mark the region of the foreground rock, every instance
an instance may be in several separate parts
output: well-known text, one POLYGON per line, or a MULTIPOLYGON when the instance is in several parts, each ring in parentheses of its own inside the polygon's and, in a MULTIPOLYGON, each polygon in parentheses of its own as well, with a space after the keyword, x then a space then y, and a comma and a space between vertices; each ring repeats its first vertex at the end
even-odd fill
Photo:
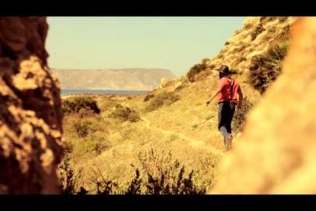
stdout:
POLYGON ((60 161, 62 149, 63 149, 61 140, 62 130, 62 123, 60 91, 59 83, 51 74, 47 67, 47 59, 48 55, 45 49, 45 43, 48 27, 45 17, 1 17, 0 20, 0 96, 0 167, 1 171, 0 178, 0 193, 5 194, 16 194, 59 193, 58 181, 56 174, 56 167, 60 161))

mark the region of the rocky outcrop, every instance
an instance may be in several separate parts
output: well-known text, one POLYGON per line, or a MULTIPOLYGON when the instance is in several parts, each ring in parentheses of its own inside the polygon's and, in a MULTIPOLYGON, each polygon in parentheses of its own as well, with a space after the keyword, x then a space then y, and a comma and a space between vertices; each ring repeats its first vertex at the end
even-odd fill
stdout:
POLYGON ((47 66, 47 60, 48 54, 45 49, 45 41, 48 30, 48 25, 45 17, 0 17, 0 83, 1 87, 0 92, 0 165, 1 172, 0 177, 0 193, 5 194, 32 194, 59 193, 58 182, 56 174, 56 167, 60 161, 63 147, 62 141, 62 117, 61 108, 60 89, 58 80, 53 76, 47 66))
POLYGON ((218 182, 211 193, 255 193, 260 194, 267 193, 271 194, 286 193, 308 194, 316 193, 316 188, 313 184, 316 179, 315 161, 316 157, 316 133, 315 114, 316 100, 315 96, 316 84, 316 48, 315 44, 316 28, 316 18, 298 18, 291 27, 291 42, 289 50, 285 60, 283 72, 276 81, 268 90, 261 101, 257 105, 249 114, 244 133, 240 138, 240 142, 236 144, 236 148, 223 159, 220 168, 220 176, 218 182))

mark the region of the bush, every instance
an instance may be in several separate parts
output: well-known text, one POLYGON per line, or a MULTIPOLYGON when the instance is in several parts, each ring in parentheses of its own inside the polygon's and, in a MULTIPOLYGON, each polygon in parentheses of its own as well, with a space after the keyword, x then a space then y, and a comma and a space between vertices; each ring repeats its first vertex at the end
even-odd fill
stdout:
POLYGON ((144 172, 145 175, 147 175, 147 181, 145 187, 144 194, 174 194, 178 195, 183 194, 205 194, 205 188, 200 188, 194 185, 193 177, 196 172, 192 171, 185 177, 185 166, 180 164, 180 163, 177 159, 173 159, 171 152, 167 153, 162 152, 160 153, 152 149, 147 152, 142 152, 138 154, 138 158, 140 162, 141 166, 141 172, 144 172))
POLYGON ((255 56, 251 59, 250 74, 248 80, 251 86, 257 90, 262 94, 266 91, 269 86, 280 74, 282 70, 283 61, 288 49, 289 44, 289 40, 285 39, 286 40, 276 42, 270 45, 269 49, 263 54, 255 56))
POLYGON ((265 30, 263 27, 261 23, 252 31, 251 36, 251 40, 254 41, 259 34, 265 30))
POLYGON ((109 117, 119 119, 122 121, 125 121, 136 122, 140 120, 140 117, 136 111, 129 108, 130 107, 125 107, 119 104, 117 105, 116 105, 115 109, 109 116, 109 117))
POLYGON ((201 63, 206 65, 210 60, 209 58, 203 58, 201 63))
POLYGON ((281 16, 283 17, 278 17, 280 23, 281 23, 285 22, 288 18, 288 16, 281 16))
POLYGON ((269 28, 268 31, 269 34, 272 34, 276 32, 276 27, 272 26, 274 27, 269 28))
POLYGON ((105 135, 99 135, 95 133, 90 133, 84 137, 83 138, 78 140, 78 139, 69 143, 68 144, 68 150, 71 156, 74 161, 81 159, 90 158, 91 156, 95 156, 99 155, 103 152, 110 148, 111 148, 112 145, 105 135))
MULTIPOLYGON (((136 167, 132 164, 131 166, 135 169, 135 176, 128 184, 127 188, 122 189, 116 181, 106 179, 98 168, 95 171, 101 179, 101 183, 97 177, 95 182, 97 194, 147 194, 145 195, 154 194, 158 195, 165 194, 186 195, 205 194, 207 189, 195 185, 194 176, 196 175, 194 171, 190 171, 187 175, 185 172, 185 166, 180 164, 178 160, 172 158, 171 152, 167 153, 162 152, 158 153, 152 149, 150 151, 139 153, 138 158, 141 166, 136 167)), ((68 168, 63 167, 64 176, 60 178, 61 186, 63 189, 63 193, 72 194, 86 194, 89 192, 83 187, 81 187, 79 193, 74 190, 75 185, 74 184, 75 179, 71 168, 67 167, 68 168)))
POLYGON ((212 73, 209 71, 204 71, 195 76, 195 81, 200 81, 205 79, 212 73))
POLYGON ((58 169, 60 174, 59 175, 59 179, 60 189, 62 190, 62 194, 67 194, 65 195, 71 194, 75 194, 75 180, 74 173, 70 165, 70 158, 69 154, 64 152, 65 153, 61 162, 58 167, 60 169, 58 169))
POLYGON ((291 40, 290 39, 290 24, 288 24, 282 28, 281 32, 274 37, 275 40, 279 40, 280 42, 285 41, 291 40))
POLYGON ((217 66, 215 64, 211 64, 209 67, 209 69, 213 69, 217 66))
POLYGON ((265 16, 260 18, 260 23, 263 25, 269 22, 271 22, 277 19, 277 17, 269 17, 265 16))
POLYGON ((83 138, 87 136, 91 131, 93 129, 92 126, 92 122, 91 122, 87 120, 80 120, 76 122, 75 121, 73 125, 76 132, 78 136, 78 137, 83 138))
POLYGON ((242 131, 243 129, 243 127, 246 121, 246 117, 249 111, 253 108, 253 104, 245 97, 243 100, 243 105, 241 109, 237 109, 234 116, 232 123, 233 128, 238 132, 242 131))
POLYGON ((207 69, 207 65, 204 63, 200 64, 197 64, 192 67, 191 68, 187 74, 187 77, 190 82, 194 82, 195 80, 195 75, 196 75, 202 71, 206 70, 207 69))
POLYGON ((78 96, 74 97, 70 97, 62 101, 62 109, 63 113, 78 113, 82 110, 87 110, 92 112, 93 113, 99 114, 100 112, 100 110, 96 102, 92 97, 82 96, 78 96))
POLYGON ((180 99, 178 95, 177 95, 172 92, 162 92, 157 94, 149 101, 149 105, 146 108, 146 110, 150 112, 151 111, 158 109, 160 107, 164 106, 164 105, 168 106, 172 104, 180 99))
POLYGON ((150 99, 154 97, 154 94, 147 94, 144 99, 143 101, 146 102, 150 100, 150 99))

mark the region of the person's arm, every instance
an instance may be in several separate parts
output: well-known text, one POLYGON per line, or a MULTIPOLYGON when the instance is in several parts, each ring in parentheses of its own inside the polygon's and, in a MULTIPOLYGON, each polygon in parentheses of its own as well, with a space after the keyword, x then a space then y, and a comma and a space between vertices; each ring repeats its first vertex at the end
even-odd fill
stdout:
POLYGON ((206 101, 206 105, 210 105, 208 104, 220 93, 221 89, 217 89, 212 96, 213 97, 211 97, 206 101))
POLYGON ((237 93, 239 94, 237 95, 239 95, 237 108, 240 109, 242 107, 243 99, 243 94, 241 89, 239 85, 237 93))

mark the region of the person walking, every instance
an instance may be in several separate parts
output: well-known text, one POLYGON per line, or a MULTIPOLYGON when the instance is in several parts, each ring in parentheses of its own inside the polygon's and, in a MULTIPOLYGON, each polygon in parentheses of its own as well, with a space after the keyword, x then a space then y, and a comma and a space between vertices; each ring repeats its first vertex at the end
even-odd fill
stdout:
POLYGON ((218 95, 218 129, 224 137, 224 143, 227 150, 231 150, 233 138, 232 134, 232 130, 231 125, 235 110, 236 104, 239 110, 242 106, 243 98, 243 94, 239 83, 235 80, 230 77, 231 73, 227 65, 222 65, 216 69, 219 73, 219 79, 220 79, 218 88, 210 98, 206 102, 207 107, 213 99, 218 95))

